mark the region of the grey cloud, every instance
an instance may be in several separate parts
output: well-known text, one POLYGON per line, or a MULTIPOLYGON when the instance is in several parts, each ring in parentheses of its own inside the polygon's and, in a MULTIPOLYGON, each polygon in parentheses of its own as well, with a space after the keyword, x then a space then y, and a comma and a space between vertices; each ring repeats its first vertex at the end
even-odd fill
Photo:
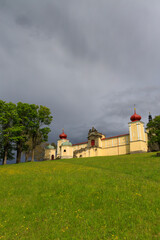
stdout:
POLYGON ((160 32, 158 23, 160 19, 160 4, 158 0, 153 1, 145 0, 138 1, 126 0, 119 1, 113 0, 84 0, 80 1, 76 0, 60 1, 50 0, 42 1, 30 0, 26 1, 18 0, 0 0, 0 81, 1 85, 0 94, 3 100, 16 102, 20 101, 46 105, 51 109, 54 118, 49 140, 55 142, 63 127, 68 135, 72 142, 86 141, 88 129, 94 126, 100 131, 110 136, 128 132, 128 122, 135 103, 138 111, 146 123, 149 110, 154 116, 159 114, 160 101, 159 94, 160 84, 159 80, 160 70, 160 32))

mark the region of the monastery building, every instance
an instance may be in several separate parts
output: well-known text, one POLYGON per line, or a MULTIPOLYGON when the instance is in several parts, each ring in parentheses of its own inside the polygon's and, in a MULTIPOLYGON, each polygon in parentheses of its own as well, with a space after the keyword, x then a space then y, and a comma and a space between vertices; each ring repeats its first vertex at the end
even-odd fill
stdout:
POLYGON ((50 145, 46 147, 45 152, 45 159, 48 160, 58 159, 61 158, 61 159, 86 157, 103 156, 121 155, 135 153, 148 152, 148 135, 145 131, 144 123, 141 120, 141 116, 136 113, 136 109, 134 109, 134 113, 129 120, 131 120, 128 124, 129 129, 129 133, 117 136, 110 137, 106 138, 106 136, 98 131, 93 127, 89 130, 88 135, 88 141, 80 143, 73 144, 67 139, 67 135, 63 132, 59 136, 60 139, 57 142, 57 149, 50 145))

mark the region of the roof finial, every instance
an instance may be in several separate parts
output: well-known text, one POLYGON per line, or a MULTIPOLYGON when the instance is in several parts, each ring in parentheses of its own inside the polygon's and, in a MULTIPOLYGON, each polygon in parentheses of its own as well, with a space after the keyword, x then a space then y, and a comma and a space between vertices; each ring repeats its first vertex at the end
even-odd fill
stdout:
POLYGON ((134 103, 134 113, 136 113, 136 105, 134 103))

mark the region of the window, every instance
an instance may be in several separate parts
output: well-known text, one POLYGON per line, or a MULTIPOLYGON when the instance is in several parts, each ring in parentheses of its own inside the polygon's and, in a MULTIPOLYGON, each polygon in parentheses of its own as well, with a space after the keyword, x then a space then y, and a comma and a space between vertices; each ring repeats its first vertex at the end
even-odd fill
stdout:
POLYGON ((91 140, 91 146, 94 146, 95 144, 95 140, 91 140))
POLYGON ((66 149, 64 149, 64 152, 66 152, 66 149))

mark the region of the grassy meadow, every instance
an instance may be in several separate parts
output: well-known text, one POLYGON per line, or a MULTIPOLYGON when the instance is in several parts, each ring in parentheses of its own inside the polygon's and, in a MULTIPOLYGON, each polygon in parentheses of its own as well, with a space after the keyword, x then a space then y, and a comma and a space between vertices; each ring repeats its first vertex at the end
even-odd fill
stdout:
POLYGON ((156 157, 156 153, 148 153, 119 156, 59 160, 40 162, 16 164, 0 166, 0 239, 41 240, 99 240, 103 239, 112 240, 143 240, 160 239, 160 158, 156 157))

